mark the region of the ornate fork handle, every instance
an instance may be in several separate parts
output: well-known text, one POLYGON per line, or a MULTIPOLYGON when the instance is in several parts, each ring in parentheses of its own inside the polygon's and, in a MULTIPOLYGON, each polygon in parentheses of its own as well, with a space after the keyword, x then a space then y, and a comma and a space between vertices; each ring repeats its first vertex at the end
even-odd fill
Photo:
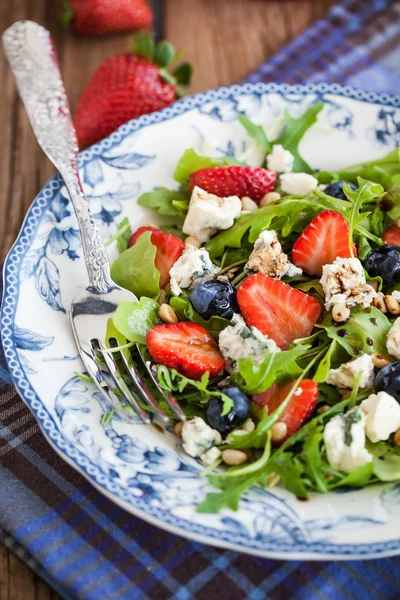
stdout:
POLYGON ((3 45, 21 97, 23 101, 34 132, 42 149, 61 174, 70 195, 76 214, 82 238, 83 253, 89 277, 90 285, 100 292, 108 292, 113 285, 107 254, 90 211, 81 182, 78 169, 78 145, 60 72, 53 42, 50 34, 45 28, 31 21, 19 21, 3 33, 3 45))

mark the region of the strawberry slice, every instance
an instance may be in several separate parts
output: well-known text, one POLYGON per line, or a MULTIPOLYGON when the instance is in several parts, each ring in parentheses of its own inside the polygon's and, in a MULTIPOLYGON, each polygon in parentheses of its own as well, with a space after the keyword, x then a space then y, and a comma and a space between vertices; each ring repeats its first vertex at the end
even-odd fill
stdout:
POLYGON ((247 196, 255 201, 259 201, 268 192, 274 189, 275 182, 277 177, 275 172, 262 168, 238 166, 228 166, 224 167, 215 167, 198 170, 190 175, 188 187, 191 191, 196 186, 198 186, 207 192, 212 193, 220 197, 226 197, 234 195, 241 197, 247 196))
POLYGON ((285 351, 295 339, 306 337, 310 334, 322 311, 321 307, 317 300, 281 281, 258 273, 247 278, 237 292, 237 298, 240 309, 245 320, 248 325, 257 327, 262 333, 267 335, 275 341, 278 347, 285 351))
POLYGON ((156 362, 177 370, 182 375, 198 381, 204 373, 209 372, 211 378, 220 373, 225 368, 225 361, 212 337, 203 326, 190 322, 180 322, 182 323, 156 325, 148 332, 146 340, 148 351, 156 362))
POLYGON ((157 248, 155 260, 155 266, 160 273, 160 287, 163 288, 169 283, 170 279, 169 271, 181 255, 185 247, 184 242, 177 237, 173 235, 151 226, 141 226, 131 237, 128 244, 129 248, 134 245, 142 234, 148 231, 152 231, 150 239, 151 243, 157 248))
MULTIPOLYGON (((308 274, 322 276, 322 265, 333 263, 337 257, 347 258, 351 256, 348 242, 349 228, 346 219, 338 212, 331 210, 326 210, 314 217, 307 227, 303 231, 293 246, 292 255, 292 261, 296 266, 301 268, 308 274)), ((356 257, 356 250, 354 246, 354 254, 356 257)))
MULTIPOLYGON (((305 379, 300 384, 294 393, 278 421, 285 423, 287 427, 287 434, 275 444, 280 444, 297 432, 301 427, 311 416, 316 406, 318 397, 318 386, 314 381, 305 379)), ((251 400, 261 406, 268 406, 268 414, 270 414, 278 408, 288 395, 294 385, 294 381, 284 384, 274 384, 271 388, 260 394, 252 395, 251 400)))
POLYGON ((388 244, 393 245, 400 246, 400 227, 395 223, 393 223, 385 232, 382 237, 383 241, 388 244))

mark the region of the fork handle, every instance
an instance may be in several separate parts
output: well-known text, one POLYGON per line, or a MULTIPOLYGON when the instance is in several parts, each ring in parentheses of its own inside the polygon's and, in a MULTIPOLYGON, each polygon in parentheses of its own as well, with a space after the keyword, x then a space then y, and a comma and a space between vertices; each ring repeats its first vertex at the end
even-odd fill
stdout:
POLYGON ((85 196, 78 170, 78 145, 75 129, 73 124, 52 38, 49 31, 33 21, 19 21, 3 33, 3 45, 21 97, 37 140, 43 151, 61 174, 71 198, 75 211, 81 233, 83 252, 91 286, 98 292, 108 292, 114 285, 111 279, 109 262, 107 254, 92 216, 85 196))

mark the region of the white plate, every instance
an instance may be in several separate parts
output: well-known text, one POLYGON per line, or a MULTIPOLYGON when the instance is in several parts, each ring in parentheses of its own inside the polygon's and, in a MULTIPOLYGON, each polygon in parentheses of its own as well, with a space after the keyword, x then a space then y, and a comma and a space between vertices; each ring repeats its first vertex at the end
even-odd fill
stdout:
MULTIPOLYGON (((4 295, 1 317, 2 336, 5 354, 13 380, 19 392, 36 417, 46 437, 60 455, 86 477, 103 493, 128 511, 172 532, 211 544, 275 558, 329 559, 381 557, 400 553, 400 485, 376 486, 363 490, 312 496, 307 502, 301 502, 283 489, 269 491, 254 489, 245 496, 238 512, 225 511, 216 515, 197 514, 194 507, 204 496, 208 484, 199 474, 201 466, 181 452, 175 436, 167 432, 163 435, 151 426, 129 426, 115 418, 105 427, 99 423, 106 408, 92 387, 74 376, 73 372, 82 370, 70 328, 68 309, 72 300, 88 283, 82 258, 77 224, 60 177, 55 176, 43 189, 29 210, 18 238, 7 258, 4 270, 4 295)), ((80 157, 81 172, 91 208, 105 240, 110 237, 123 217, 128 216, 133 226, 157 218, 136 205, 138 195, 159 185, 174 186, 172 174, 178 158, 187 147, 199 148, 202 140, 212 138, 217 142, 219 154, 240 155, 250 142, 237 120, 237 114, 244 114, 270 129, 279 119, 285 106, 292 115, 300 115, 311 104, 323 98, 326 105, 317 125, 306 136, 300 147, 305 157, 317 168, 330 169, 382 156, 399 143, 400 98, 366 92, 336 85, 297 86, 258 84, 225 88, 186 98, 163 111, 139 118, 123 126, 107 139, 82 153, 80 157)))

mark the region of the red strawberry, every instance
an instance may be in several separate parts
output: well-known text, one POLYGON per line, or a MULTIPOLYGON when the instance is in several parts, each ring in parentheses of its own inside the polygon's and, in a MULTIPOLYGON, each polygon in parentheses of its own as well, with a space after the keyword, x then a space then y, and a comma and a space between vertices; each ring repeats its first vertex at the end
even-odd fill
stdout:
POLYGON ((167 42, 161 42, 154 48, 150 40, 150 49, 144 41, 150 39, 143 34, 137 34, 135 54, 121 54, 111 57, 102 64, 92 77, 79 100, 75 114, 74 121, 80 146, 85 147, 93 144, 107 136, 127 121, 164 108, 171 104, 183 90, 183 86, 189 83, 192 68, 186 63, 179 65, 171 74, 167 72, 167 67, 175 58, 173 47, 167 42))
MULTIPOLYGON (((292 255, 293 264, 303 269, 307 273, 313 275, 322 275, 322 265, 333 263, 337 257, 347 258, 351 256, 350 254, 348 237, 349 233, 349 228, 346 219, 338 212, 331 210, 326 210, 314 217, 307 227, 303 231, 293 246, 292 255)), ((354 254, 356 257, 356 250, 353 246, 354 254)))
POLYGON ((203 326, 190 322, 180 322, 182 323, 157 325, 152 328, 147 335, 146 341, 148 350, 155 361, 174 369, 189 378, 199 380, 205 372, 209 372, 211 378, 220 373, 225 365, 225 361, 212 337, 203 326))
POLYGON ((160 287, 163 288, 169 283, 170 279, 169 271, 180 256, 185 248, 184 242, 177 237, 173 235, 151 226, 143 226, 138 229, 131 237, 128 244, 128 248, 134 245, 142 234, 147 231, 152 231, 150 239, 151 243, 157 248, 155 260, 155 265, 160 274, 160 287))
POLYGON ((148 4, 145 0, 70 0, 70 6, 71 10, 67 12, 66 18, 70 20, 76 32, 82 35, 89 36, 98 36, 110 34, 128 32, 144 28, 148 28, 152 25, 153 17, 152 12, 148 4))
MULTIPOLYGON (((278 443, 280 444, 297 432, 300 428, 311 416, 316 406, 318 397, 318 386, 314 381, 304 379, 300 384, 294 393, 284 411, 278 421, 285 423, 287 427, 287 433, 278 443)), ((270 414, 276 410, 286 398, 295 383, 293 381, 285 384, 275 384, 269 389, 262 393, 251 396, 251 400, 262 406, 268 406, 268 413, 270 414)))
POLYGON ((400 227, 395 223, 393 223, 385 232, 382 237, 383 241, 388 244, 393 245, 400 246, 400 227))
POLYGON ((317 300, 281 281, 259 273, 248 277, 240 287, 237 294, 237 298, 241 312, 247 324, 258 328, 262 333, 267 335, 275 341, 279 348, 286 350, 294 340, 308 336, 321 315, 321 307, 317 300))
POLYGON ((209 193, 222 197, 236 195, 240 197, 244 196, 248 196, 255 201, 259 201, 268 192, 274 189, 276 178, 276 173, 263 168, 248 167, 240 166, 228 166, 224 167, 215 167, 202 169, 191 174, 189 178, 189 189, 192 190, 196 185, 209 193))

